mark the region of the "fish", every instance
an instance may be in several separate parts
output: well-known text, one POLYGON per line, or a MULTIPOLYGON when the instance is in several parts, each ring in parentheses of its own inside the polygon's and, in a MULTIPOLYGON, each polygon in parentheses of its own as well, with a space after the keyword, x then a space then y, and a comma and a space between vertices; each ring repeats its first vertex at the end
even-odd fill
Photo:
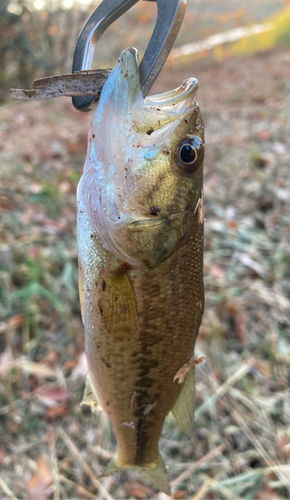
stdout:
POLYGON ((158 95, 143 98, 139 80, 138 51, 130 47, 122 53, 105 84, 91 122, 84 170, 77 189, 77 220, 80 298, 85 334, 85 347, 88 364, 88 380, 83 402, 102 409, 110 420, 117 442, 116 456, 100 477, 124 470, 134 469, 149 480, 160 490, 169 494, 170 487, 165 466, 159 451, 159 440, 166 416, 171 412, 183 432, 190 434, 194 418, 194 367, 200 360, 194 360, 194 348, 204 308, 203 269, 203 185, 204 127, 196 96, 198 81, 190 77, 177 89, 158 95))

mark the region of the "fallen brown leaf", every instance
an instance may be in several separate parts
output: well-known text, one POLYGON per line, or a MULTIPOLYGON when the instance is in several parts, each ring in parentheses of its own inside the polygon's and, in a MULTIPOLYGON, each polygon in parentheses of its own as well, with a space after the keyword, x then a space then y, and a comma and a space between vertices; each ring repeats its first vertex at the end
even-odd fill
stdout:
POLYGON ((9 318, 5 323, 6 324, 8 328, 16 328, 22 325, 23 320, 24 316, 22 314, 18 314, 9 318))
POLYGON ((269 486, 266 483, 261 485, 254 498, 254 500, 281 500, 281 497, 269 486))
POLYGON ((245 313, 241 311, 240 311, 235 315, 234 320, 234 327, 235 333, 240 343, 245 346, 248 343, 246 335, 246 330, 247 318, 245 313))
POLYGON ((9 432, 13 434, 17 432, 19 428, 19 424, 13 421, 14 420, 9 420, 6 424, 6 428, 9 432))
POLYGON ((172 498, 176 500, 181 500, 186 498, 187 492, 184 490, 178 490, 172 494, 172 498))
POLYGON ((217 265, 213 265, 212 268, 212 273, 215 278, 218 278, 223 279, 225 277, 225 273, 223 268, 221 266, 217 265))
POLYGON ((71 370, 76 367, 76 366, 78 362, 76 359, 72 359, 74 360, 69 360, 64 363, 64 367, 69 370, 71 370))
POLYGON ((44 402, 47 400, 48 405, 52 402, 61 402, 68 401, 71 395, 65 388, 57 386, 53 387, 41 386, 36 389, 36 392, 44 402))
POLYGON ((9 196, 9 195, 5 193, 6 194, 1 194, 0 199, 0 208, 3 210, 10 210, 14 208, 16 208, 17 204, 16 205, 15 201, 12 196, 9 196))
POLYGON ((235 221, 231 220, 227 222, 226 225, 228 228, 232 229, 236 229, 238 228, 238 224, 235 221))
POLYGON ((37 460, 37 472, 32 476, 28 482, 28 490, 30 494, 30 498, 33 500, 44 500, 48 497, 50 493, 50 489, 49 489, 53 482, 52 474, 43 455, 41 455, 37 460))
POLYGON ((126 492, 129 496, 135 497, 139 499, 144 499, 148 498, 149 495, 151 499, 154 494, 154 491, 148 486, 145 485, 141 482, 137 480, 133 480, 123 484, 123 487, 126 492))
POLYGON ((1 465, 6 456, 7 455, 5 450, 4 448, 0 448, 0 465, 1 465))
POLYGON ((45 416, 47 420, 52 421, 61 418, 68 413, 69 409, 69 405, 67 402, 63 402, 56 406, 51 407, 47 409, 45 416))
POLYGON ((271 135, 269 131, 267 130, 262 130, 257 133, 257 138, 261 140, 266 140, 270 139, 271 135))

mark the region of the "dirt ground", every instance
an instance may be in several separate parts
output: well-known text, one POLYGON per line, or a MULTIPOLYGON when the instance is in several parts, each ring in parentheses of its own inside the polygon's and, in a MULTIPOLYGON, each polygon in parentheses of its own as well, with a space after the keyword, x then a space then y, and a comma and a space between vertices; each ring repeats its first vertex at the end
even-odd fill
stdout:
MULTIPOLYGON (((206 306, 197 346, 197 355, 206 355, 206 361, 197 366, 196 423, 191 440, 183 436, 171 418, 166 422, 159 448, 168 467, 174 499, 290 499, 290 166, 290 49, 277 49, 267 53, 230 59, 219 64, 209 61, 194 63, 188 68, 166 66, 155 86, 156 93, 178 86, 186 77, 197 76, 200 86, 198 97, 206 132, 205 185, 205 282, 206 306)), ((9 102, 0 109, 0 316, 0 498, 36 499, 97 498, 103 499, 168 498, 165 494, 155 492, 149 484, 130 473, 106 477, 98 483, 96 477, 115 452, 115 440, 105 416, 80 405, 86 373, 83 336, 77 287, 76 211, 75 190, 83 168, 90 115, 74 111, 68 98, 50 100, 30 103, 9 102)))

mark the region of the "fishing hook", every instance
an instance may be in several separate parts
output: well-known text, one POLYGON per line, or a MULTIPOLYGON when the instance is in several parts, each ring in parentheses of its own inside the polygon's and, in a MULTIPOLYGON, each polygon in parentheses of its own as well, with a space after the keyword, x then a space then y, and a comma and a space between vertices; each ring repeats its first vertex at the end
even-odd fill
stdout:
MULTIPOLYGON (((170 52, 179 31, 185 12, 187 0, 145 0, 148 1, 156 1, 158 10, 156 24, 152 35, 147 47, 139 68, 140 81, 143 97, 146 97, 162 68, 170 52)), ((78 38, 74 55, 72 72, 91 69, 95 50, 97 42, 106 29, 117 19, 140 0, 103 0, 96 8, 85 24, 78 38)), ((92 102, 95 98, 86 96, 72 97, 73 106, 78 110, 83 111, 89 111, 92 102)))

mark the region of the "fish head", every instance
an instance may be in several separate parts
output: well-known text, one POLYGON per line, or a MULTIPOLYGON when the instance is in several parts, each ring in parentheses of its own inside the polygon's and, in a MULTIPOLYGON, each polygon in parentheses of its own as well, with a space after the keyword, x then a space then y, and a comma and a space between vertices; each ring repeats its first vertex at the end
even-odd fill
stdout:
POLYGON ((178 89, 159 95, 143 98, 139 80, 138 55, 136 49, 130 48, 123 52, 104 86, 98 107, 93 117, 90 132, 88 150, 81 187, 92 225, 105 247, 120 259, 134 265, 154 266, 168 258, 174 251, 176 247, 184 242, 194 219, 201 219, 202 201, 202 170, 204 155, 204 129, 196 97, 198 85, 197 80, 193 78, 186 80, 178 89))

